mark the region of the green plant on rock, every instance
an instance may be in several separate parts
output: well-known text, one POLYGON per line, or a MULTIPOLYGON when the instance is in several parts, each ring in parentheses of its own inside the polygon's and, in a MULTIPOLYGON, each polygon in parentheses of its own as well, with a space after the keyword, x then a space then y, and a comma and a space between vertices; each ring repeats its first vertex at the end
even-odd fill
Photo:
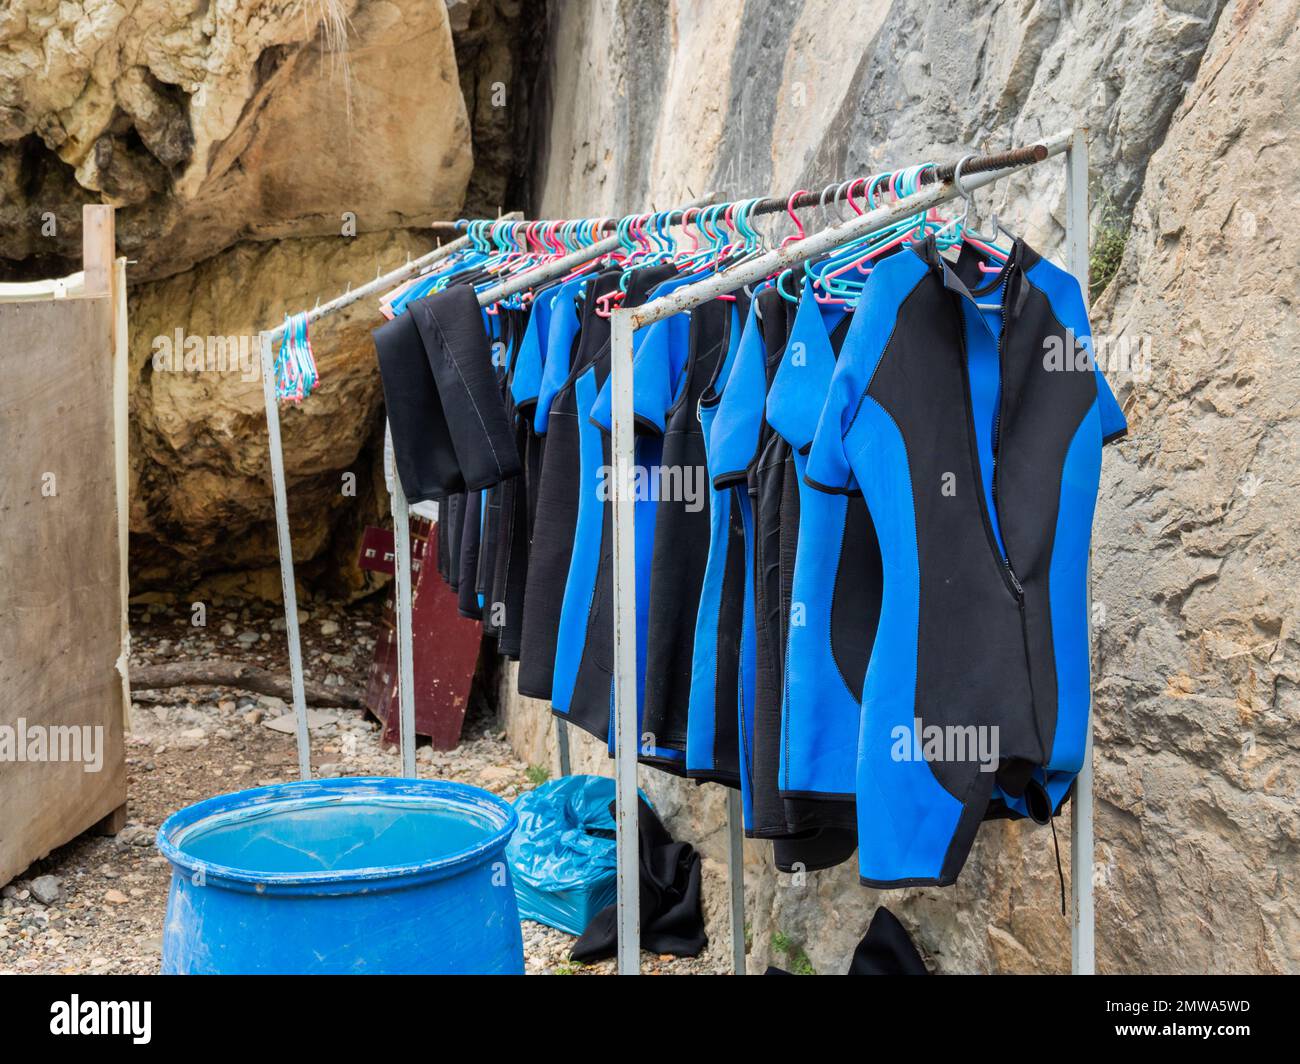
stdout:
POLYGON ((1105 289, 1117 272, 1121 263, 1131 224, 1106 190, 1102 189, 1097 196, 1098 213, 1096 225, 1093 230, 1089 264, 1089 297, 1095 300, 1105 289))
POLYGON ((771 944, 773 951, 783 956, 792 975, 817 975, 805 950, 782 931, 778 930, 772 934, 771 944))
POLYGON ((535 788, 548 781, 550 775, 549 771, 545 766, 539 765, 529 765, 525 771, 525 775, 531 786, 535 788))

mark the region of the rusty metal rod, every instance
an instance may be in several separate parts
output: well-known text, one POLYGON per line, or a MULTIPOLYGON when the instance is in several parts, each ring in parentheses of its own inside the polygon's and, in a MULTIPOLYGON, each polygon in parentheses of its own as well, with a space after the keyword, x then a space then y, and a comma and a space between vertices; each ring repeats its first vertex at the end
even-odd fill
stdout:
MULTIPOLYGON (((856 197, 864 194, 866 177, 855 181, 844 181, 834 187, 824 186, 822 191, 805 192, 793 198, 776 196, 761 199, 747 213, 749 217, 785 211, 789 205, 798 210, 846 199, 851 191, 856 197)), ((1043 161, 1049 154, 1048 146, 1042 142, 1002 152, 970 157, 962 167, 963 176, 1023 166, 1043 161)), ((927 168, 919 174, 918 183, 922 185, 952 180, 959 161, 927 168)), ((608 233, 616 231, 619 219, 597 219, 594 228, 596 232, 608 233)), ((667 225, 680 225, 688 209, 668 211, 667 225)), ((560 225, 564 221, 530 221, 512 223, 511 227, 533 225, 560 225)))

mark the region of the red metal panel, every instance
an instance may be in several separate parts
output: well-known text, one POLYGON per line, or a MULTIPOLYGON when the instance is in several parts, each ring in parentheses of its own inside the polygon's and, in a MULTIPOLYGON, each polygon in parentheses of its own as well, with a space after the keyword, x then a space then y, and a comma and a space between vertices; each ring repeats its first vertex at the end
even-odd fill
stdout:
MULTIPOLYGON (((412 618, 416 733, 430 738, 435 749, 453 749, 458 745, 481 641, 480 623, 459 616, 456 596, 443 581, 437 568, 435 524, 421 518, 411 519, 413 587, 412 618)), ((384 724, 384 741, 400 742, 400 716, 397 710, 396 642, 392 592, 386 597, 383 624, 376 646, 367 693, 367 706, 384 724)), ((383 541, 367 537, 363 542, 383 557, 383 541)))

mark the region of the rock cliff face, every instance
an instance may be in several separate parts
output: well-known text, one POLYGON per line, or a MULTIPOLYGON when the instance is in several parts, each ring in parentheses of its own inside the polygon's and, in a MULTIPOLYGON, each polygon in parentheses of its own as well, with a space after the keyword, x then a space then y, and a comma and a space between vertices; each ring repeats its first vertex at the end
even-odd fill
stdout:
POLYGON ((1300 84, 1300 7, 1284 2, 1230 5, 1147 173, 1121 269, 1095 314, 1118 339, 1149 343, 1149 371, 1133 381, 1127 398, 1134 435, 1111 466, 1095 532, 1094 590, 1104 611, 1099 629, 1098 756, 1101 837, 1097 856, 1107 947, 1114 959, 1150 955, 1160 969, 1300 971, 1300 913, 1293 870, 1300 856, 1300 714, 1296 510, 1300 481, 1298 259, 1282 225, 1289 205, 1295 205, 1300 149, 1294 103, 1300 84))
POLYGON ((92 200, 117 204, 119 249, 136 260, 132 282, 180 272, 242 239, 339 235, 345 210, 354 213, 357 233, 422 225, 458 210, 472 166, 469 129, 444 5, 410 0, 321 0, 271 5, 255 0, 211 4, 184 0, 21 0, 0 13, 0 177, 4 204, 0 259, 77 258, 79 203, 92 200), (52 235, 39 224, 47 211, 60 223, 52 235))
MULTIPOLYGON (((460 216, 465 199, 476 215, 497 211, 524 181, 527 155, 513 150, 526 125, 528 60, 518 60, 537 23, 537 10, 508 0, 303 0, 282 4, 240 0, 215 5, 188 0, 20 0, 0 10, 0 276, 59 276, 79 268, 81 204, 97 200, 116 204, 119 251, 129 257, 132 358, 132 574, 135 591, 164 587, 180 593, 279 594, 260 381, 245 370, 256 361, 255 333, 433 247, 424 225, 460 216), (235 368, 221 373, 155 370, 154 355, 192 338, 211 351, 235 353, 235 368)), ((358 530, 387 511, 374 482, 380 391, 367 328, 376 319, 370 305, 321 323, 315 334, 323 385, 303 408, 286 411, 283 422, 295 549, 304 579, 347 594, 367 587, 351 558, 358 530)))
MULTIPOLYGON (((1012 146, 1064 127, 1089 126, 1095 254, 1123 255, 1119 271, 1093 309, 1093 331, 1109 345, 1108 374, 1131 421, 1131 439, 1107 453, 1094 538, 1097 845, 1095 868, 1099 971, 1300 971, 1300 905, 1292 871, 1300 859, 1296 597, 1297 389, 1296 262, 1280 221, 1296 200, 1297 5, 1294 0, 1095 3, 874 2, 846 8, 830 0, 626 4, 611 0, 553 11, 549 63, 549 119, 540 179, 542 216, 664 207, 709 189, 733 196, 783 191, 963 151, 1012 146)), ((852 866, 795 879, 775 874, 765 844, 746 843, 751 971, 772 960, 776 932, 801 946, 818 972, 841 972, 877 904, 888 903, 908 925, 936 971, 1068 971, 1070 926, 1061 914, 1051 832, 1026 825, 988 825, 956 887, 881 893, 859 887, 852 866)), ((1050 162, 979 197, 1044 253, 1059 256, 1064 230, 1063 167, 1050 162)), ((719 863, 725 858, 724 807, 717 787, 693 788, 645 770, 644 782, 676 831, 719 863)), ((534 762, 554 755, 553 727, 542 705, 513 696, 513 670, 500 677, 504 718, 515 743, 534 762)), ((576 736, 578 766, 608 773, 604 751, 576 736)))

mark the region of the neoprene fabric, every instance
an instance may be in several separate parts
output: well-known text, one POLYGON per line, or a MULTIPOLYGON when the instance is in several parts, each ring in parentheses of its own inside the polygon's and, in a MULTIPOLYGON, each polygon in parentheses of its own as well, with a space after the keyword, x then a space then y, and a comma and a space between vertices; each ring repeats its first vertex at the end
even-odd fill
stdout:
MULTIPOLYGON (((699 855, 689 843, 674 841, 654 811, 644 799, 639 799, 638 834, 639 850, 641 946, 648 951, 686 957, 696 957, 707 944, 701 905, 701 863, 699 855)), ((614 956, 617 948, 617 907, 616 903, 597 913, 573 948, 571 960, 588 963, 614 956)), ((611 816, 614 816, 614 803, 610 803, 611 816)))
POLYGON ((463 490, 464 482, 451 442, 450 431, 427 358, 413 319, 406 313, 372 331, 383 385, 386 410, 392 432, 397 472, 410 504, 440 498, 463 490))
POLYGON ((444 291, 409 303, 407 310, 373 332, 399 475, 409 503, 443 498, 459 492, 489 487, 520 472, 521 464, 492 360, 491 346, 473 287, 456 284, 444 291))
MULTIPOLYGON (((632 390, 636 440, 635 618, 638 755, 662 770, 739 788, 746 835, 771 840, 778 870, 814 871, 856 856, 867 886, 947 885, 957 877, 982 820, 1008 816, 1049 822, 1067 796, 1084 754, 1088 718, 1087 559, 1102 444, 1124 433, 1124 416, 1090 357, 1087 317, 1077 282, 1018 241, 1000 269, 972 246, 941 256, 933 238, 877 258, 856 307, 825 299, 800 270, 781 289, 803 293, 796 305, 764 285, 665 319, 634 333, 632 390), (930 730, 976 736, 979 749, 930 749, 930 730), (1064 351, 1068 365, 1048 366, 1046 349, 1064 351), (899 757, 898 728, 915 740, 899 757)), ((504 655, 519 657, 518 689, 599 739, 610 740, 613 660, 612 509, 605 498, 610 459, 609 305, 631 306, 690 282, 677 265, 652 259, 627 273, 606 263, 485 314, 476 306, 477 260, 467 260, 448 289, 407 303, 408 312, 375 333, 399 469, 411 501, 444 493, 438 560, 465 616, 479 618, 504 655)), ((673 868, 651 865, 662 884, 646 894, 672 915, 673 868)), ((664 833, 655 851, 691 863, 664 833)))
POLYGON ((474 289, 468 285, 454 285, 445 290, 411 303, 407 311, 415 321, 442 403, 456 459, 468 490, 486 488, 520 472, 522 468, 492 359, 492 349, 474 289))

